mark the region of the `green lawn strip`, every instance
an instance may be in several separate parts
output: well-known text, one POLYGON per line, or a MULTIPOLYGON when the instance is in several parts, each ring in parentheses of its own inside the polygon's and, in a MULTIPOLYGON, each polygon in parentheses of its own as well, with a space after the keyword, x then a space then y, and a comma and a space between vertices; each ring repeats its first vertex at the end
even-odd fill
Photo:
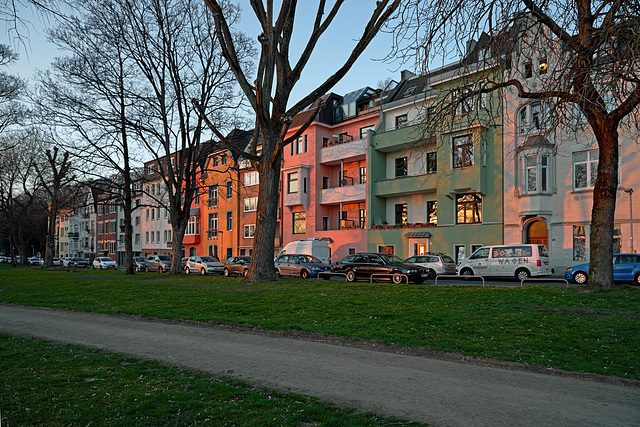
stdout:
POLYGON ((184 276, 175 277, 153 273, 127 276, 117 271, 82 271, 78 272, 48 271, 2 267, 0 271, 0 302, 107 313, 122 313, 155 317, 243 323, 274 329, 291 329, 357 337, 489 358, 539 365, 568 370, 640 379, 640 290, 623 285, 610 291, 586 294, 575 288, 547 287, 504 288, 450 287, 358 283, 352 284, 335 281, 288 279, 272 282, 249 283, 239 278, 184 276))
POLYGON ((0 406, 2 417, 0 424, 9 426, 26 425, 107 425, 111 426, 152 425, 199 425, 278 426, 351 426, 420 425, 389 418, 384 419, 371 414, 341 409, 311 397, 265 389, 255 389, 245 383, 225 378, 218 379, 202 372, 163 366, 157 362, 141 360, 78 346, 56 344, 7 336, 0 334, 0 406))

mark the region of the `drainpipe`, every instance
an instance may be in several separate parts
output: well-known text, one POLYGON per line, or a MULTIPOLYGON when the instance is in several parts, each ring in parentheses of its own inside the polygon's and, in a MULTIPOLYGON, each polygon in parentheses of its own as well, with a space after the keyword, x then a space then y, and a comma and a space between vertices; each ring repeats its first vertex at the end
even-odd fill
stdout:
POLYGON ((635 253, 633 245, 633 216, 632 199, 633 189, 631 188, 621 188, 623 191, 629 194, 630 210, 630 251, 631 253, 635 253))

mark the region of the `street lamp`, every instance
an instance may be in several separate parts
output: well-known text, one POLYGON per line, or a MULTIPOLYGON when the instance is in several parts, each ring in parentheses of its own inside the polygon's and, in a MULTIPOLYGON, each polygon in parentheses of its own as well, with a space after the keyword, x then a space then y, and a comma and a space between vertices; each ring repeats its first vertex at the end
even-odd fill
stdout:
POLYGON ((631 188, 621 188, 623 191, 629 194, 630 210, 630 251, 631 253, 635 253, 633 246, 633 218, 632 199, 633 189, 631 188))

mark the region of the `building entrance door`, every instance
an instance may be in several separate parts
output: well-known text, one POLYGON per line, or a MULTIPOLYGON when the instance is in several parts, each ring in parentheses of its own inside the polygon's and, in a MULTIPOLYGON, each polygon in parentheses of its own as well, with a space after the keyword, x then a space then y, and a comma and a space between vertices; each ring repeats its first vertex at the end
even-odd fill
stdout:
POLYGON ((539 244, 544 245, 548 248, 548 230, 546 225, 543 221, 538 219, 530 223, 527 228, 526 237, 526 243, 533 244, 539 244))

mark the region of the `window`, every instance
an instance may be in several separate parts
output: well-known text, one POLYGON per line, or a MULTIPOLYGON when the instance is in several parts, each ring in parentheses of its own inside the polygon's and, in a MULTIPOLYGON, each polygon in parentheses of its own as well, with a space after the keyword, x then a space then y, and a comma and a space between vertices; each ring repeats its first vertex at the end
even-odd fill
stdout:
POLYGON ((210 213, 208 216, 208 223, 209 237, 214 237, 213 234, 217 235, 218 227, 218 213, 216 212, 214 213, 210 213))
POLYGON ((155 234, 152 230, 151 235, 151 243, 154 243, 155 241, 155 234))
POLYGON ((330 188, 330 178, 326 176, 323 176, 322 179, 322 187, 323 189, 327 189, 330 188))
POLYGON ((306 233, 306 212, 294 212, 293 215, 293 234, 302 234, 306 233))
POLYGON ((398 177, 407 176, 408 171, 407 162, 407 157, 401 157, 395 159, 395 177, 398 177))
POLYGON ((457 264, 461 264, 459 263, 466 258, 466 249, 465 245, 455 245, 454 247, 455 261, 457 264))
POLYGON ((191 216, 189 219, 185 232, 185 235, 198 235, 199 233, 199 217, 195 216, 191 216))
POLYGON ((427 201, 427 223, 437 225, 437 201, 433 200, 435 201, 427 201))
POLYGON ((578 190, 582 189, 593 188, 597 177, 597 172, 599 155, 598 151, 586 151, 584 152, 573 153, 573 175, 574 189, 578 190))
POLYGON ((458 224, 482 223, 482 197, 476 194, 461 194, 456 196, 456 211, 457 215, 456 222, 458 224))
POLYGON ((544 128, 544 113, 542 104, 538 103, 534 103, 523 106, 519 111, 517 117, 517 127, 519 135, 525 135, 531 132, 538 132, 544 128))
POLYGON ((426 172, 429 173, 433 173, 437 172, 437 152, 428 152, 426 155, 427 164, 426 165, 426 172))
POLYGON ((257 202, 258 198, 256 197, 252 197, 250 198, 245 198, 243 202, 244 202, 244 212, 249 212, 256 211, 257 207, 257 202))
POLYGON ((525 78, 531 78, 532 76, 532 63, 530 62, 528 62, 523 65, 523 73, 525 78))
POLYGON ((233 195, 232 181, 227 181, 226 184, 226 197, 227 199, 231 199, 233 195))
POLYGON ((138 232, 138 234, 135 234, 134 239, 134 244, 138 245, 138 244, 142 243, 140 242, 141 238, 141 236, 138 232))
POLYGON ((298 191, 298 172, 293 172, 288 174, 287 175, 287 193, 290 194, 297 193, 298 191))
POLYGON ((400 128, 407 125, 408 119, 407 114, 403 114, 395 117, 395 128, 400 128))
POLYGON ((246 172, 244 175, 244 185, 247 186, 255 185, 259 184, 259 175, 257 171, 252 171, 250 172, 246 172))
POLYGON ((221 157, 221 165, 226 165, 227 163, 227 154, 223 154, 221 157))
POLYGON ((216 157, 215 155, 212 159, 212 165, 213 167, 217 167, 219 164, 217 155, 216 157))
POLYGON ((586 260, 586 240, 585 225, 579 225, 577 226, 573 226, 573 261, 582 261, 586 260))
POLYGON ((613 253, 621 253, 622 240, 621 235, 621 227, 619 224, 615 224, 617 225, 614 225, 613 236, 613 253))
POLYGON ((252 225, 244 225, 244 238, 254 238, 255 230, 255 224, 250 224, 252 225))
POLYGON ((541 57, 539 60, 539 65, 538 70, 539 68, 539 74, 542 75, 547 73, 548 67, 547 58, 545 57, 541 57))
POLYGON ((526 184, 525 189, 527 194, 548 193, 550 188, 549 175, 549 156, 537 155, 539 156, 529 156, 525 157, 525 182, 526 184))
POLYGON ((148 244, 150 240, 149 239, 149 232, 145 232, 145 243, 147 243, 148 244))
POLYGON ((226 216, 227 227, 226 228, 227 231, 232 231, 233 229, 233 212, 231 211, 227 211, 226 216))
POLYGON ((359 129, 359 135, 360 139, 367 139, 368 137, 368 131, 371 130, 375 130, 375 125, 368 125, 370 126, 363 127, 359 129))
POLYGON ((396 204, 395 207, 395 224, 398 225, 405 225, 407 224, 408 214, 407 205, 406 203, 404 204, 396 204))
POLYGON ((155 209, 152 208, 151 211, 151 220, 154 220, 155 218, 155 209))
POLYGON ((218 184, 215 184, 208 187, 208 200, 209 198, 208 205, 210 207, 214 207, 218 206, 218 184))
MULTIPOLYGON (((199 189, 196 189, 196 192, 195 192, 193 204, 195 205, 199 205, 200 203, 200 194, 199 189)), ((159 219, 159 214, 158 217, 159 219)))
POLYGON ((361 229, 365 229, 366 227, 366 209, 360 209, 359 212, 359 226, 361 229))
POLYGON ((141 217, 137 216, 135 218, 135 226, 140 226, 140 218, 141 217))
POLYGON ((455 169, 464 167, 473 166, 473 159, 474 155, 473 144, 471 135, 463 135, 465 136, 455 137, 452 140, 452 167, 455 169))
POLYGON ((393 255, 394 253, 394 246, 384 245, 378 245, 378 253, 381 253, 393 255))

